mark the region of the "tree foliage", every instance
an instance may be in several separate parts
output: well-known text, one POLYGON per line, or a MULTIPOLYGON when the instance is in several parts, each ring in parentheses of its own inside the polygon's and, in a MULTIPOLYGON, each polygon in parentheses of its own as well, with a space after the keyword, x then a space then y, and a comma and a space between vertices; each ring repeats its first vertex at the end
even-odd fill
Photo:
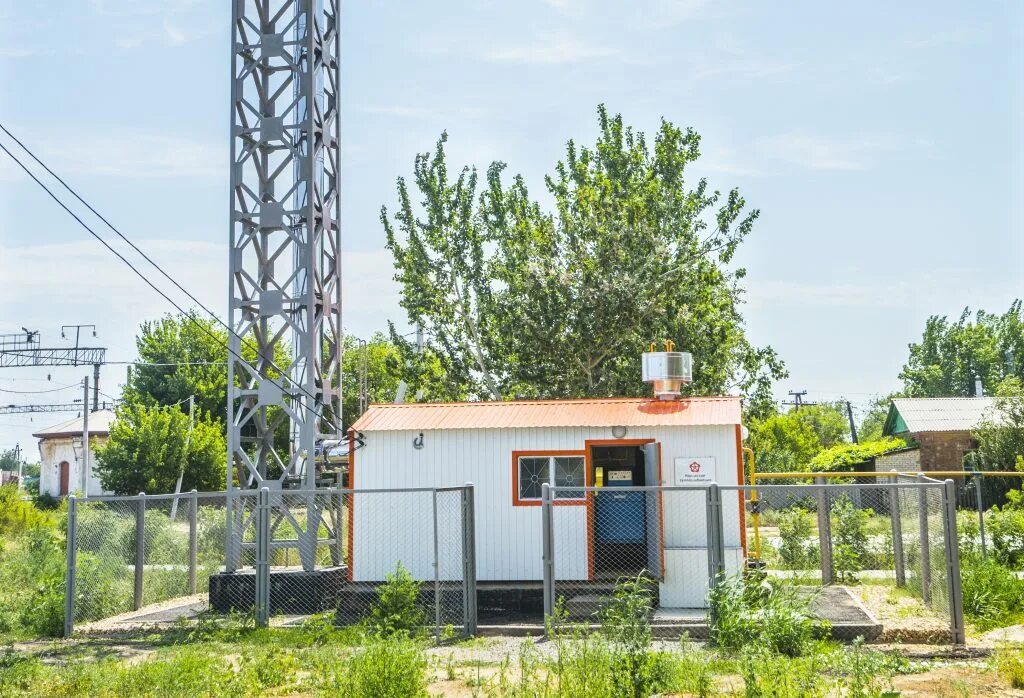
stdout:
POLYGON ((927 321, 921 341, 909 345, 909 357, 900 374, 906 395, 912 397, 975 396, 975 377, 979 377, 990 392, 1009 375, 1024 380, 1024 319, 1021 314, 1021 300, 1015 300, 1006 313, 999 315, 979 310, 971 319, 970 308, 965 308, 959 318, 952 322, 946 317, 932 316, 927 321))
POLYGON ((359 338, 349 335, 345 336, 343 360, 343 423, 350 426, 359 416, 361 366, 365 360, 366 365, 368 404, 394 402, 400 382, 406 380, 408 397, 418 394, 425 400, 442 400, 459 398, 447 386, 446 376, 436 352, 427 348, 421 357, 408 343, 392 341, 382 333, 378 332, 371 336, 364 348, 359 338))
POLYGON ((144 322, 141 326, 136 341, 139 364, 132 367, 123 392, 123 400, 128 403, 150 405, 173 405, 187 401, 190 395, 195 395, 197 408, 223 422, 226 414, 227 386, 227 333, 216 321, 194 315, 168 314, 157 320, 144 322))
POLYGON ((906 442, 900 438, 888 437, 875 440, 862 440, 858 443, 843 443, 837 444, 820 452, 810 460, 811 471, 837 471, 850 470, 852 466, 865 462, 873 458, 898 449, 906 447, 906 442))
POLYGON ((768 472, 800 471, 808 469, 813 458, 822 451, 843 442, 848 433, 846 418, 838 405, 820 404, 806 406, 783 413, 776 413, 764 418, 752 421, 750 427, 750 446, 755 451, 758 472, 768 472))
POLYGON ((1024 470, 1024 384, 1015 377, 1010 377, 1001 383, 997 393, 994 407, 984 418, 981 424, 974 430, 973 435, 978 444, 976 452, 970 456, 973 461, 972 465, 982 470, 1024 470))
POLYGON ((126 402, 117 408, 117 418, 111 426, 108 441, 96 450, 96 469, 104 489, 120 494, 136 494, 143 491, 149 494, 173 492, 179 472, 184 471, 182 490, 218 490, 224 487, 226 472, 226 444, 221 425, 205 413, 198 413, 190 436, 188 415, 175 407, 148 406, 126 402))
POLYGON ((743 269, 730 265, 737 249, 758 218, 735 188, 724 194, 688 177, 687 167, 700 156, 700 136, 663 120, 650 148, 645 137, 598 107, 599 138, 592 149, 568 142, 565 155, 544 183, 554 205, 551 212, 532 198, 522 177, 503 180, 505 164, 492 162, 482 183, 475 168, 464 167, 454 178, 448 172, 443 134, 434 152, 416 156, 413 183, 419 202, 404 179, 398 179, 398 206, 392 216, 385 207, 381 215, 403 292, 402 303, 411 321, 424 323, 454 391, 485 398, 647 395, 649 390, 640 380, 639 353, 651 339, 669 338, 695 355, 693 395, 739 390, 760 405, 768 400, 771 381, 785 375, 781 361, 770 347, 756 348, 746 338, 741 314, 743 269))

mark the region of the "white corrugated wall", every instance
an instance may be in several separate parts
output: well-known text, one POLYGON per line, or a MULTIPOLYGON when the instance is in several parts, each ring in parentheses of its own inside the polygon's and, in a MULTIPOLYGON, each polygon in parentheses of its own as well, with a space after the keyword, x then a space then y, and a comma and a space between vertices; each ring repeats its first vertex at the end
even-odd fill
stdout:
MULTIPOLYGON (((513 506, 512 451, 545 450, 584 450, 586 440, 612 440, 611 428, 533 428, 424 431, 422 449, 412 446, 420 431, 365 432, 365 445, 354 453, 354 488, 359 489, 457 486, 471 481, 475 486, 477 558, 477 578, 481 581, 530 581, 542 579, 540 506, 513 506)), ((394 569, 398 559, 419 578, 432 579, 433 540, 430 494, 355 495, 353 518, 353 580, 378 581, 394 569)), ((652 438, 661 443, 663 479, 671 483, 674 458, 715 457, 719 485, 737 484, 736 425, 631 429, 626 439, 652 438)), ((558 579, 585 579, 587 575, 587 529, 584 506, 558 506, 554 508, 558 554, 556 560, 558 579)), ((702 493, 677 493, 664 497, 665 547, 704 545, 706 533, 702 493)), ((723 493, 726 546, 740 545, 739 498, 732 492, 723 493)), ((455 502, 443 499, 441 509, 444 514, 455 502)))

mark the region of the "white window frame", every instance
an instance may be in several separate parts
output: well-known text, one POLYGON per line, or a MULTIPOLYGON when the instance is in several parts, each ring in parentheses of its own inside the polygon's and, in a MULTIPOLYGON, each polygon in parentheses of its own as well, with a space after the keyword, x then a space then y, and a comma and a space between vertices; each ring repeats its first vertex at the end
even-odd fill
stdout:
MULTIPOLYGON (((523 495, 523 476, 524 470, 522 460, 527 459, 548 459, 547 478, 543 482, 550 484, 556 480, 557 470, 556 459, 579 459, 582 475, 582 481, 579 486, 581 489, 586 486, 586 459, 584 455, 568 452, 563 454, 540 454, 532 455, 528 453, 517 456, 517 499, 521 502, 541 502, 541 497, 528 497, 523 495)), ((571 497, 564 495, 559 496, 557 489, 555 495, 555 501, 562 502, 585 502, 585 494, 581 493, 581 497, 571 497)))

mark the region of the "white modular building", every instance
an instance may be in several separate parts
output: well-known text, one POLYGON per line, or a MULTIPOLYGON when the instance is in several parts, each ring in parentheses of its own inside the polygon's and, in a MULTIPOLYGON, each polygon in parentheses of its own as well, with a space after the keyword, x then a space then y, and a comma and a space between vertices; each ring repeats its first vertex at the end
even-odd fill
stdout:
MULTIPOLYGON (((424 497, 377 499, 357 494, 365 489, 450 487, 470 483, 474 484, 477 579, 480 584, 538 582, 543 578, 541 494, 543 483, 554 484, 557 495, 552 508, 555 539, 555 575, 558 580, 596 581, 645 570, 659 578, 661 607, 703 607, 708 579, 706 487, 711 481, 727 487, 742 484, 741 406, 739 397, 702 397, 667 400, 637 398, 373 405, 350 429, 350 484, 357 492, 349 509, 349 578, 355 582, 380 582, 401 562, 421 579, 434 577, 432 538, 428 529, 417 535, 395 536, 395 532, 430 520, 430 502, 424 497), (613 487, 659 485, 687 487, 679 491, 614 493, 613 487), (572 491, 572 487, 595 487, 596 491, 572 491)), ((737 571, 743 566, 746 543, 742 492, 735 490, 722 491, 723 530, 726 570, 737 571)), ((441 560, 441 578, 456 578, 455 563, 441 560)), ((438 506, 439 517, 458 516, 456 509, 438 506)))

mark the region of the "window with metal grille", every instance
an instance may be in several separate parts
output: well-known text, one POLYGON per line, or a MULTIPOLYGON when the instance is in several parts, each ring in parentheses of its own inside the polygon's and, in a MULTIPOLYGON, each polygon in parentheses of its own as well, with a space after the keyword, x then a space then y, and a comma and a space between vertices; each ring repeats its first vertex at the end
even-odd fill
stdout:
MULTIPOLYGON (((577 455, 546 455, 544 456, 519 456, 518 461, 518 500, 541 500, 543 483, 552 484, 557 488, 585 487, 585 457, 577 455)), ((582 490, 576 491, 569 489, 556 489, 554 495, 558 499, 581 499, 585 495, 582 490)))

